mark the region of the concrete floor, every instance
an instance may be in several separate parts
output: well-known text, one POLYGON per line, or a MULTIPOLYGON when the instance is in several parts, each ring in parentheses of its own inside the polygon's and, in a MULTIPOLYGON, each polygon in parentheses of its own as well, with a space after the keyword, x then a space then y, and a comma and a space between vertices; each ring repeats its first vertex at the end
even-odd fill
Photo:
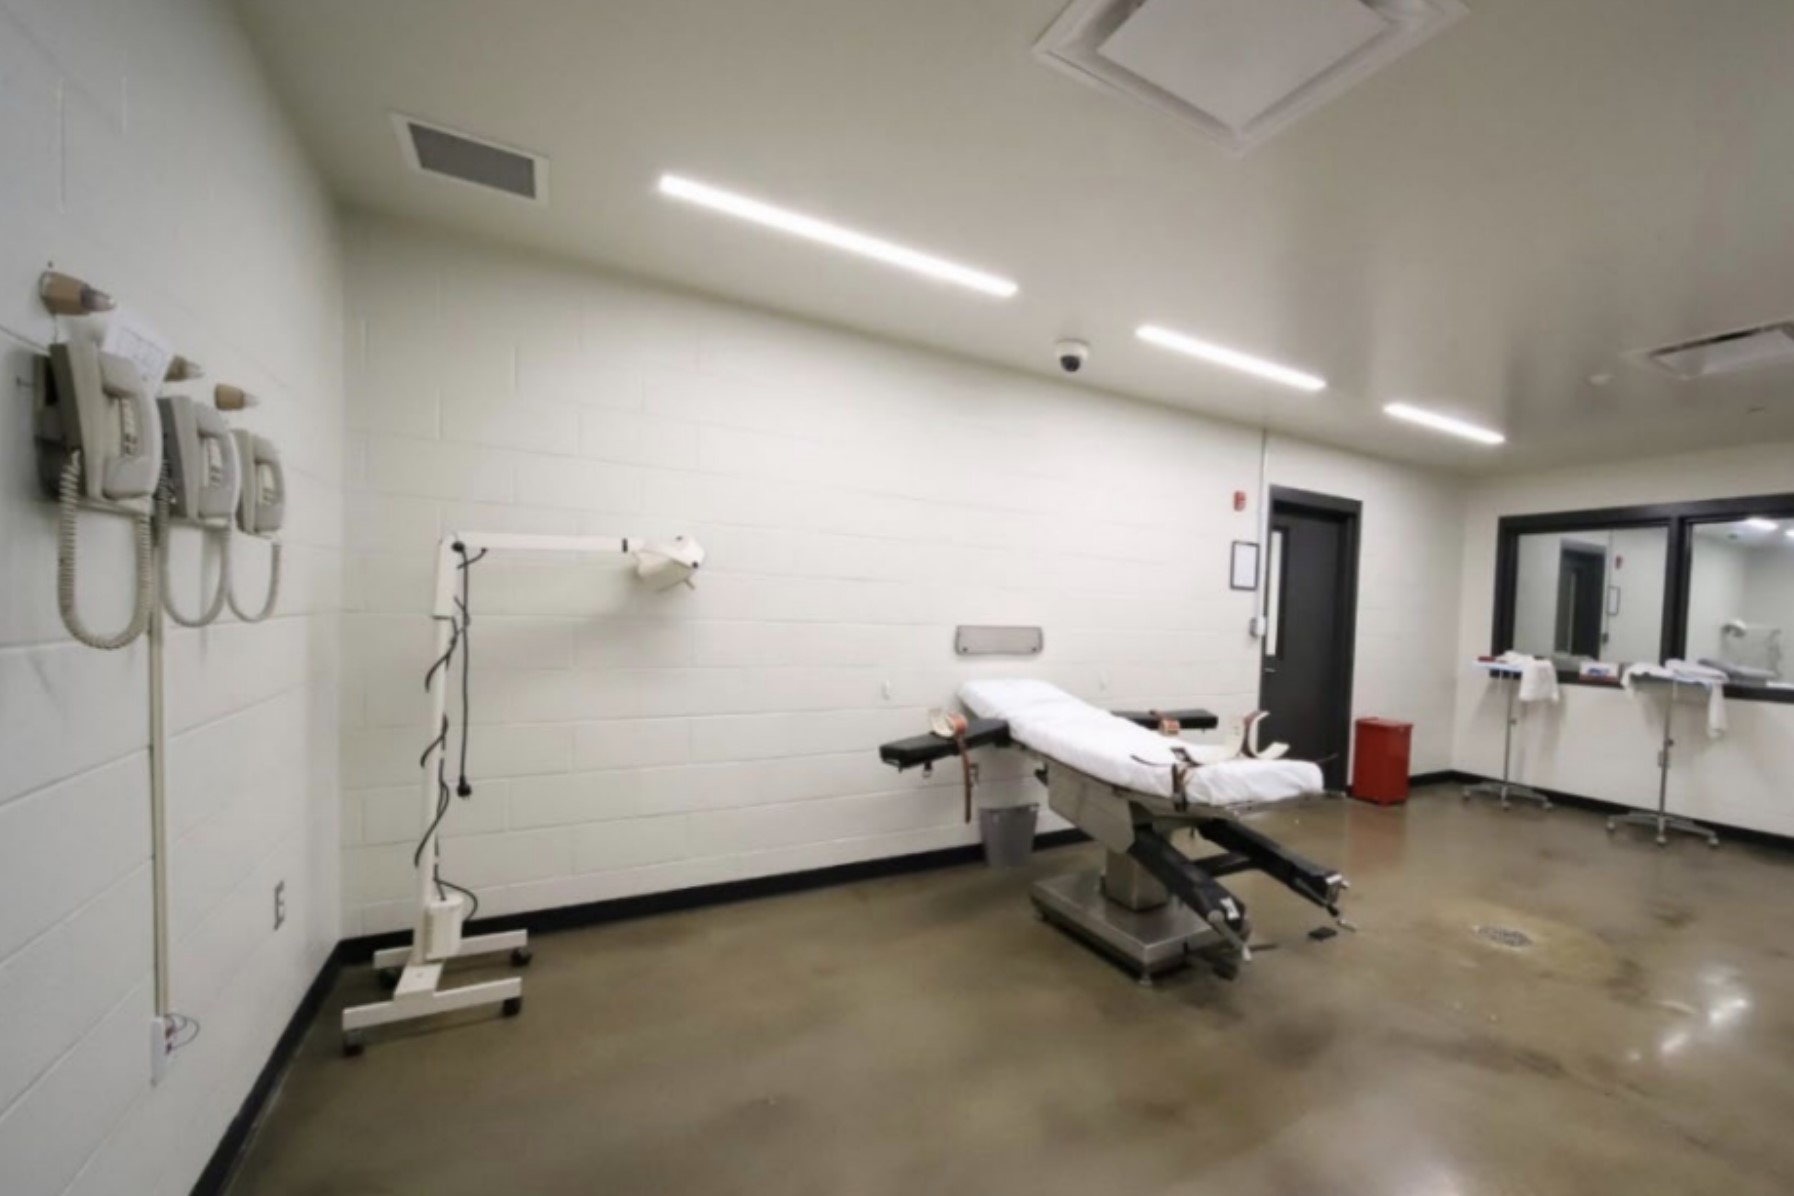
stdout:
MULTIPOLYGON (((1261 877, 1234 878, 1262 939, 1277 941, 1232 984, 1193 970, 1149 990, 1032 916, 1022 877, 973 866, 541 937, 523 1015, 375 1040, 360 1060, 341 1059, 335 1011, 378 992, 366 968, 346 974, 250 1149, 234 1196, 771 1193, 781 1196, 1225 1192, 1232 1196, 1452 1196, 1794 1192, 1794 856, 1729 842, 1716 853, 1692 840, 1661 850, 1586 813, 1465 806, 1443 788, 1395 811, 1344 803, 1259 823, 1289 844, 1348 872, 1360 934, 1317 943, 1303 936, 1323 918, 1261 877), (1479 924, 1520 928, 1536 945, 1516 951, 1477 937, 1479 924)), ((1037 856, 1040 875, 1095 864, 1095 849, 1078 846, 1037 856)))

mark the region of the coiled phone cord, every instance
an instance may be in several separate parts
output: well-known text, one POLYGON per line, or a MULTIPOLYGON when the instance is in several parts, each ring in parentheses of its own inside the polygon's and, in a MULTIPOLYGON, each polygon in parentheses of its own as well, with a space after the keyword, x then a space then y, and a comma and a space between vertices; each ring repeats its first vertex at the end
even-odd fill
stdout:
MULTIPOLYGON (((227 585, 227 598, 230 608, 239 619, 246 623, 258 623, 267 619, 273 612, 279 595, 281 579, 282 543, 277 540, 270 540, 270 558, 268 586, 264 602, 259 612, 251 617, 239 604, 234 589, 234 577, 227 585)), ((226 564, 229 559, 227 547, 226 564)), ((227 567, 226 576, 230 575, 227 567)))
POLYGON ((58 601, 61 618, 70 635, 86 646, 103 650, 116 650, 128 646, 147 630, 153 612, 154 584, 151 512, 129 512, 134 524, 136 591, 133 611, 129 623, 119 632, 109 635, 96 634, 87 628, 79 614, 77 598, 77 551, 79 506, 81 501, 81 455, 79 450, 70 454, 59 481, 58 564, 58 601))
POLYGON ((216 620, 225 605, 230 577, 230 546, 231 536, 228 524, 219 540, 220 546, 219 574, 216 586, 209 604, 199 617, 191 618, 179 609, 175 601, 169 575, 169 565, 172 525, 170 521, 167 500, 159 499, 157 506, 157 516, 162 529, 159 557, 160 581, 164 609, 172 620, 179 625, 188 628, 203 628, 216 620))

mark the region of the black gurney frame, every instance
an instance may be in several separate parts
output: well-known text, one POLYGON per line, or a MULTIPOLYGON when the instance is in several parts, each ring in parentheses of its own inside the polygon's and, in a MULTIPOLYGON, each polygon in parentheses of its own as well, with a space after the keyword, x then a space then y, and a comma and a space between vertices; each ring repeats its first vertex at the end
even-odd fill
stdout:
MULTIPOLYGON (((1347 926, 1338 904, 1349 883, 1336 870, 1314 863, 1237 820, 1234 810, 1199 806, 1110 784, 1023 747, 1044 765, 1035 775, 1048 787, 1049 807, 1108 849, 1102 869, 1037 881, 1029 893, 1040 916, 1133 970, 1143 985, 1202 954, 1221 977, 1232 979, 1251 957, 1250 928, 1244 904, 1220 883, 1221 878, 1245 871, 1260 871, 1347 926), (1168 836, 1183 826, 1222 849, 1217 854, 1191 859, 1176 848, 1168 836)), ((900 770, 931 765, 962 754, 957 741, 930 734, 881 745, 880 758, 900 770)), ((1151 728, 1168 719, 1187 729, 1211 729, 1219 721, 1206 710, 1116 713, 1118 717, 1151 728)), ((1017 746, 1004 719, 971 719, 963 736, 965 748, 1017 746)))

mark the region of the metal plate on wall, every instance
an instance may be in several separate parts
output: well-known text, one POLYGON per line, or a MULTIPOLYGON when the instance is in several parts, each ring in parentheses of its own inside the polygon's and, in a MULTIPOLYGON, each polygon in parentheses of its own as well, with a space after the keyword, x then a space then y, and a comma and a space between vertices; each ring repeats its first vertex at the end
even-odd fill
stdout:
POLYGON ((1003 655, 1018 656, 1039 655, 1044 649, 1044 634, 1042 628, 1035 626, 963 626, 956 627, 955 650, 959 656, 1003 655))

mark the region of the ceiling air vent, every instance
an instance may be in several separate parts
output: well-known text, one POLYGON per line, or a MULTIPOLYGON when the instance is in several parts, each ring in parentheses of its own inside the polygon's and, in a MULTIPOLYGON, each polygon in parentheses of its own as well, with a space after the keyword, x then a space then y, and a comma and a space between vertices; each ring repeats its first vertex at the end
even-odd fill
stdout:
POLYGON ((1644 355, 1651 363, 1683 380, 1692 380, 1794 362, 1794 324, 1782 322, 1725 333, 1649 351, 1644 355))
POLYGON ((1138 100, 1184 121, 1236 153, 1242 153, 1421 44, 1466 13, 1461 0, 1074 0, 1034 46, 1038 58, 1093 85, 1138 100))
POLYGON ((407 164, 417 171, 500 192, 537 203, 546 203, 547 158, 406 116, 394 112, 393 120, 407 164))

